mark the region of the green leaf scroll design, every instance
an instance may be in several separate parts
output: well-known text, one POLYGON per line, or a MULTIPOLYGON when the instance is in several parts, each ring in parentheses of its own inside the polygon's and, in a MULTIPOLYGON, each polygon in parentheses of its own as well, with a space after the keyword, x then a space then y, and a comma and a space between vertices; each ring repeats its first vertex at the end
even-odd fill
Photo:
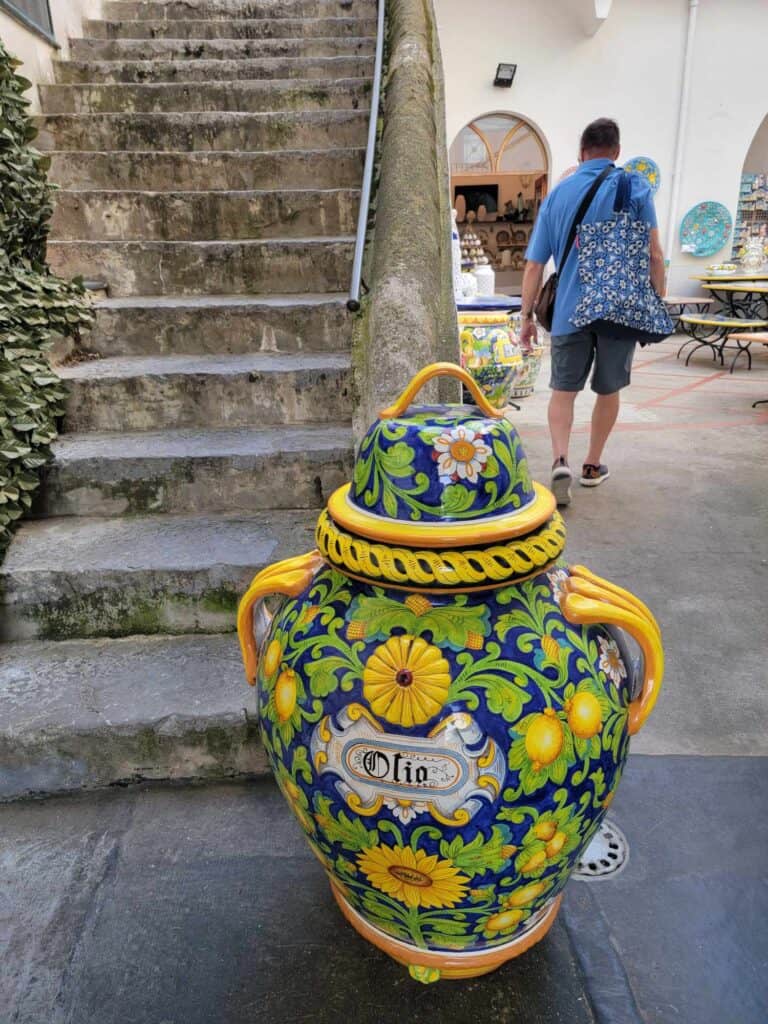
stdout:
POLYGON ((368 639, 387 639, 397 629, 414 636, 430 634, 433 642, 439 645, 444 644, 457 651, 465 650, 471 638, 482 640, 489 632, 489 608, 485 605, 469 604, 467 595, 459 595, 449 603, 432 605, 423 599, 428 606, 425 610, 412 608, 405 602, 388 597, 381 591, 377 591, 373 596, 361 595, 354 600, 349 613, 351 620, 362 625, 368 639))

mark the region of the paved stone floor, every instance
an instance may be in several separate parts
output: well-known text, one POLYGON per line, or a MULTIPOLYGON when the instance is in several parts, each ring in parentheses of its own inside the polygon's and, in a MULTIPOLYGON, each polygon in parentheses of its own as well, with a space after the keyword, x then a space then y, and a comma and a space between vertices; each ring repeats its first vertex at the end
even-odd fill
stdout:
MULTIPOLYGON (((515 1024, 764 1024, 768 1017, 768 677, 764 607, 768 541, 767 406, 752 411, 751 401, 768 395, 768 357, 760 352, 750 373, 741 366, 731 376, 699 354, 687 369, 675 359, 672 342, 641 352, 618 430, 606 454, 613 476, 597 491, 577 488, 568 512, 568 556, 635 590, 655 611, 664 632, 668 663, 665 687, 654 715, 637 740, 611 815, 631 841, 630 863, 613 880, 571 883, 559 921, 544 943, 484 980, 422 987, 354 934, 335 911, 323 876, 269 781, 197 788, 143 787, 0 807, 0 1024, 337 1024, 472 1023, 485 1020, 515 1024)), ((546 481, 550 462, 545 425, 546 379, 516 417, 536 476, 546 481)), ((581 399, 571 463, 579 465, 589 402, 581 399)))

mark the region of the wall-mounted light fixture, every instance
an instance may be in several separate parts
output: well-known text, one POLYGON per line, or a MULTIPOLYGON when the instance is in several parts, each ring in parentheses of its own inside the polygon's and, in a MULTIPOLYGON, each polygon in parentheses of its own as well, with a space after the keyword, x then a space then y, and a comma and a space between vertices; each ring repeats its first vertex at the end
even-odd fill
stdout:
POLYGON ((514 79, 517 68, 517 64, 499 63, 496 70, 496 74, 493 85, 501 87, 511 87, 514 79))

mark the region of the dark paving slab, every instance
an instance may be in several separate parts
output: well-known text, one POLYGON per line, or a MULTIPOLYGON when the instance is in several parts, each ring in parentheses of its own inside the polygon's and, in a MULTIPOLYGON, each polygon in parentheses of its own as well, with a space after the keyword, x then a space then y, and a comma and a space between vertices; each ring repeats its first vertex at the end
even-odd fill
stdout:
POLYGON ((196 788, 137 788, 0 807, 0 945, 6 949, 0 980, 0 1022, 12 1024, 225 1024, 260 1022, 331 1024, 468 1024, 484 1020, 513 1024, 765 1024, 768 954, 767 762, 763 759, 634 757, 617 799, 614 816, 633 846, 628 867, 611 881, 571 884, 562 914, 546 941, 487 978, 425 987, 413 982, 404 970, 357 937, 335 910, 324 875, 270 781, 196 788))
MULTIPOLYGON (((689 757, 635 757, 631 759, 611 814, 630 840, 630 860, 624 871, 613 879, 571 885, 566 902, 566 919, 572 933, 585 930, 597 916, 622 964, 642 1022, 656 1024, 764 1024, 768 1019, 768 758, 689 757)), ((600 1021, 625 1023, 625 1017, 600 1016, 601 997, 610 994, 600 978, 589 978, 591 937, 582 962, 600 1021)), ((583 949, 576 934, 576 949, 583 949)))
POLYGON ((344 923, 332 900, 325 876, 270 781, 252 784, 180 789, 139 789, 4 806, 0 811, 4 848, 0 941, 7 943, 6 967, 0 983, 0 1006, 11 1008, 3 1024, 235 1024, 242 1022, 393 1024, 442 1021, 471 1022, 479 1015, 504 1024, 593 1024, 593 1016, 566 928, 558 923, 545 941, 517 963, 478 981, 425 987, 411 980, 405 970, 365 943, 344 923))

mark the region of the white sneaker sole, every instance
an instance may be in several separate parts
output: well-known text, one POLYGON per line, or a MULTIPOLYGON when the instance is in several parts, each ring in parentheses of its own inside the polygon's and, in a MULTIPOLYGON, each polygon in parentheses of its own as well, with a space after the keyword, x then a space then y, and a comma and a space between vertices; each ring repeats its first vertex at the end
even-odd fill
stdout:
POLYGON ((568 506, 571 502, 571 487, 573 478, 570 472, 565 473, 561 472, 558 476, 553 474, 551 481, 551 488, 556 500, 557 506, 568 506))
POLYGON ((595 487, 599 486, 610 477, 610 472, 609 472, 597 479, 581 477, 579 483, 585 487, 595 487))

